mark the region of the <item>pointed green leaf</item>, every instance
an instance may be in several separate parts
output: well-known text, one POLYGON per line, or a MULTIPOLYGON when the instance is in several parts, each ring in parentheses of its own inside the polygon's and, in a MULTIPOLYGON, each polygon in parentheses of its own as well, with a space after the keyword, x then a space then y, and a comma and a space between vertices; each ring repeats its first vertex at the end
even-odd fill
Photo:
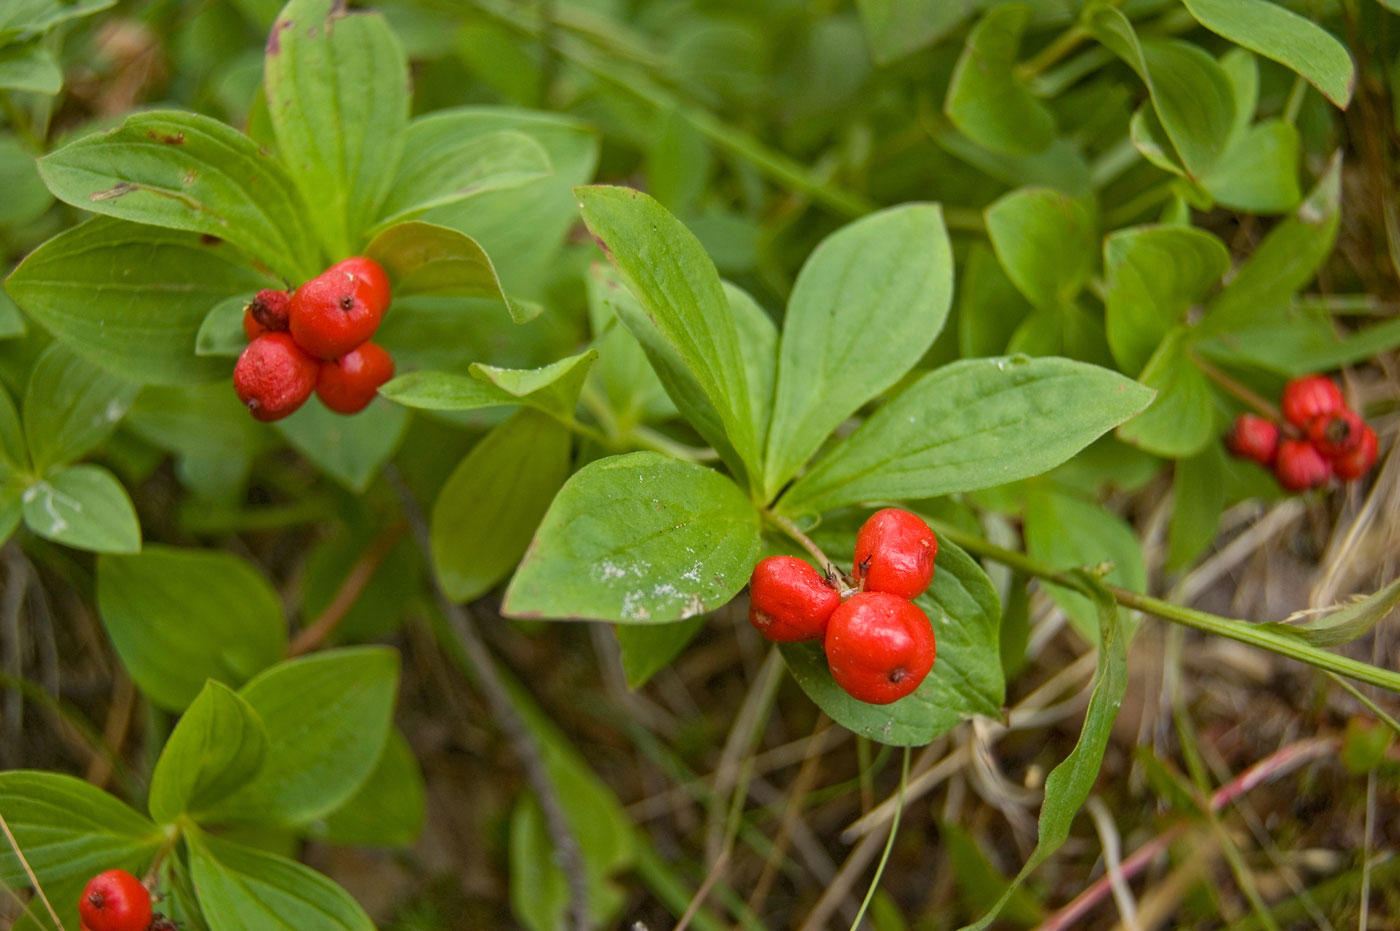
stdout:
POLYGON ((1166 337, 1144 367, 1139 377, 1141 384, 1156 391, 1157 395, 1152 404, 1138 416, 1117 429, 1118 438, 1155 455, 1171 458, 1189 457, 1201 451, 1215 436, 1215 404, 1211 384, 1187 355, 1185 349, 1186 331, 1180 327, 1166 337))
POLYGON ((30 466, 25 437, 18 414, 8 392, 0 385, 0 479, 29 474, 30 466))
POLYGON ((1272 622, 1257 625, 1261 628, 1298 638, 1314 646, 1329 647, 1346 644, 1362 636, 1388 615, 1400 602, 1400 578, 1376 592, 1353 604, 1300 623, 1272 622))
POLYGON ((39 36, 59 23, 75 18, 84 17, 112 6, 116 0, 76 0, 70 3, 60 3, 53 0, 9 0, 0 10, 0 43, 7 43, 19 36, 39 36))
POLYGON ((1014 72, 1030 10, 1024 4, 1010 3, 992 7, 968 35, 965 47, 952 76, 944 106, 946 115, 968 138, 993 151, 1021 155, 1034 155, 1047 149, 1056 139, 1055 119, 1049 108, 1031 93, 1014 72))
POLYGON ((422 773, 407 741, 398 730, 391 730, 377 766, 360 790, 331 815, 308 826, 304 833, 322 842, 383 847, 406 847, 414 843, 422 832, 425 821, 425 787, 422 773))
POLYGON ((36 41, 25 44, 18 44, 0 48, 0 89, 9 89, 51 96, 57 94, 63 87, 63 74, 52 54, 36 41))
POLYGON ((267 732, 256 712, 232 690, 215 680, 209 680, 180 718, 161 752, 152 776, 148 805, 153 818, 169 823, 188 811, 196 813, 221 800, 250 780, 262 766, 268 743, 267 732))
POLYGON ((141 689, 158 707, 177 712, 185 709, 211 678, 235 688, 280 659, 286 647, 286 622, 278 596, 264 576, 243 559, 226 552, 151 545, 135 556, 106 556, 97 563, 97 600, 103 623, 121 661, 141 689))
POLYGON ((1257 213, 1280 213, 1296 208, 1302 195, 1298 180, 1300 152, 1300 143, 1297 130, 1288 122, 1278 119, 1262 122, 1248 129, 1235 140, 1201 183, 1210 195, 1223 205, 1239 210, 1257 213))
POLYGON ((38 160, 40 172, 47 186, 59 199, 82 209, 143 224, 193 232, 231 242, 292 283, 308 279, 321 270, 319 255, 303 219, 308 213, 294 184, 280 164, 253 140, 213 118, 180 111, 149 111, 130 116, 117 129, 80 138, 38 160))
POLYGON ((916 499, 994 486, 1041 473, 1063 462, 1099 436, 1141 411, 1151 399, 1150 391, 1110 370, 1061 358, 1005 357, 954 362, 926 375, 881 408, 790 487, 777 505, 786 514, 817 513, 846 504, 893 499, 916 499))
POLYGON ((1086 282, 1094 264, 1098 246, 1094 214, 1088 204, 1048 188, 1023 188, 1007 194, 986 209, 987 232, 993 247, 1007 275, 1030 302, 1041 309, 1053 309, 1072 301, 1086 282))
POLYGON ((935 205, 912 205, 881 211, 842 228, 819 244, 802 268, 792 293, 784 323, 772 425, 769 432, 764 485, 770 497, 815 453, 835 428, 867 402, 895 384, 924 355, 944 324, 952 298, 953 259, 940 208, 935 205))
POLYGON ((1187 10, 1204 26, 1222 37, 1280 63, 1300 74, 1340 108, 1345 108, 1350 101, 1354 84, 1354 68, 1346 47, 1326 30, 1283 6, 1268 0, 1184 0, 1187 10))
POLYGON ((512 572, 526 551, 538 525, 570 472, 571 432, 548 414, 525 408, 487 434, 458 465, 440 491, 432 509, 431 522, 432 559, 439 583, 450 599, 463 602, 479 597, 512 572))
POLYGON ((973 4, 968 0, 857 0, 857 6, 865 33, 876 63, 884 65, 931 45, 954 28, 973 11, 973 4))
POLYGON ((1175 465, 1173 479, 1173 507, 1168 530, 1168 553, 1165 567, 1169 572, 1187 568, 1206 550, 1214 539, 1226 501, 1226 477, 1222 445, 1211 443, 1195 456, 1178 460, 1175 465))
POLYGON ((79 458, 101 443, 114 432, 139 391, 139 386, 94 366, 61 343, 53 343, 40 357, 32 370, 24 401, 24 421, 30 454, 36 471, 43 474, 53 467, 79 458))
POLYGON ((293 415, 274 424, 277 431, 309 461, 335 480, 356 493, 363 492, 394 453, 407 427, 409 411, 379 398, 359 413, 348 416, 333 412, 314 400, 306 404, 293 415))
POLYGON ((705 625, 705 617, 696 617, 672 623, 646 626, 625 624, 615 625, 614 632, 619 644, 621 663, 629 689, 638 689, 676 658, 705 625))
POLYGON ((268 38, 264 70, 268 109, 280 153, 309 206, 324 249, 337 259, 353 253, 361 236, 379 216, 403 148, 410 106, 407 62, 397 39, 382 14, 349 10, 338 0, 291 0, 279 15, 268 38))
POLYGON ((647 451, 594 461, 573 475, 556 496, 506 593, 503 612, 512 617, 587 618, 626 623, 661 623, 696 616, 724 604, 745 585, 760 551, 758 512, 730 480, 707 468, 647 451))
POLYGON ((134 507, 122 484, 107 470, 99 466, 84 464, 60 469, 28 487, 23 494, 23 517, 26 526, 36 534, 66 546, 103 553, 135 553, 141 549, 141 531, 134 507))
POLYGON ((461 411, 490 407, 524 404, 561 418, 571 419, 584 381, 592 363, 598 356, 597 350, 590 350, 535 369, 507 369, 473 362, 468 375, 444 372, 413 372, 396 378, 380 388, 381 395, 406 406, 421 409, 461 411))
POLYGON ((412 121, 405 138, 405 148, 394 182, 388 193, 377 228, 412 219, 433 208, 447 205, 483 192, 515 187, 551 174, 552 166, 548 153, 540 143, 525 133, 507 130, 475 135, 453 135, 442 132, 444 122, 430 116, 412 121))
POLYGON ((247 267, 243 256, 226 243, 210 242, 197 235, 99 217, 59 234, 31 253, 6 280, 6 288, 27 314, 71 348, 110 371, 139 384, 185 385, 228 377, 228 362, 195 356, 196 334, 210 309, 233 294, 248 293, 277 284, 274 280, 247 267))
POLYGON ((365 254, 379 262, 390 276, 395 296, 428 295, 494 299, 504 302, 516 323, 528 322, 540 313, 541 306, 507 297, 490 257, 474 239, 456 230, 415 220, 397 224, 381 231, 365 249, 365 254))

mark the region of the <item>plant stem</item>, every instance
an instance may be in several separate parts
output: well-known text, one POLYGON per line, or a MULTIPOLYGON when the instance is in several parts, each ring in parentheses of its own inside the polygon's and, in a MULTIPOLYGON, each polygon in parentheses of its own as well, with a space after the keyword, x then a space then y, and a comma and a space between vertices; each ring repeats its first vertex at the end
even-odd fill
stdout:
POLYGON ((373 577, 377 569, 407 529, 406 523, 398 522, 387 527, 380 533, 347 574, 339 589, 318 617, 301 631, 288 647, 288 657, 295 657, 316 649, 329 637, 349 613, 373 577))
MULTIPOLYGON (((1147 613, 1173 623, 1237 641, 1306 663, 1319 669, 1400 693, 1400 673, 1314 647, 1296 636, 1263 629, 1246 621, 1221 617, 1112 585, 1105 585, 1119 605, 1147 613)), ((1009 566, 1026 574, 1060 585, 1076 588, 1076 580, 1069 574, 1052 569, 1023 554, 997 546, 942 522, 924 518, 936 532, 966 550, 1009 566)))
POLYGON ((850 931, 858 929, 873 898, 891 853, 902 815, 904 794, 908 781, 910 757, 910 749, 907 745, 903 750, 903 757, 901 777, 898 789, 896 807, 888 838, 874 876, 855 919, 850 927, 850 931))
POLYGON ((1196 353, 1188 350, 1187 357, 1199 371, 1225 391, 1253 408, 1265 416, 1280 424, 1284 423, 1282 413, 1278 407, 1201 357, 1196 353))
POLYGON ((805 549, 818 561, 822 568, 840 578, 841 573, 833 563, 813 540, 800 530, 792 520, 774 512, 768 509, 762 509, 763 516, 805 549))
POLYGON ((183 834, 183 825, 177 821, 165 842, 155 855, 142 881, 148 890, 153 889, 155 885, 159 870, 165 859, 174 848, 183 834))
POLYGON ((1023 82, 1028 82, 1062 60, 1077 48, 1084 41, 1090 37, 1090 33, 1077 23, 1068 28, 1033 56, 1016 67, 1016 76, 1023 82))

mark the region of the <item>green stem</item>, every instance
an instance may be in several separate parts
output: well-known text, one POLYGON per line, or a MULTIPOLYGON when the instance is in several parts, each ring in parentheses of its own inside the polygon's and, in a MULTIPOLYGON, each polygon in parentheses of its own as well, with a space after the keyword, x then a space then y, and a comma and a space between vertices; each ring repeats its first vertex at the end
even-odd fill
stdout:
POLYGON ((1088 31, 1077 23, 1068 28, 1028 60, 1016 67, 1016 76, 1023 82, 1027 82, 1036 77, 1065 58, 1091 36, 1088 31))
POLYGON ((1203 374, 1223 390, 1279 424, 1285 423, 1281 410, 1275 405, 1204 359, 1194 352, 1188 351, 1187 356, 1194 366, 1203 374))
POLYGON ((896 808, 893 817, 888 838, 874 876, 855 919, 850 927, 854 931, 859 928, 876 891, 892 850, 902 816, 904 795, 908 780, 910 757, 910 748, 906 746, 904 750, 901 777, 898 789, 896 808))
MULTIPOLYGON (((1309 664, 1319 669, 1392 691, 1400 694, 1400 673, 1317 648, 1294 636, 1267 630, 1245 621, 1221 617, 1116 586, 1107 584, 1107 589, 1119 605, 1149 614, 1176 624, 1227 638, 1309 664)), ((1067 573, 1054 570, 1020 553, 997 546, 940 521, 927 520, 934 531, 967 551, 996 561, 1025 573, 1059 585, 1076 587, 1076 580, 1067 573)))
POLYGON ((665 454, 674 458, 697 462, 714 461, 719 458, 716 451, 708 447, 696 447, 681 443, 652 428, 639 424, 632 427, 628 434, 628 439, 638 446, 665 454))

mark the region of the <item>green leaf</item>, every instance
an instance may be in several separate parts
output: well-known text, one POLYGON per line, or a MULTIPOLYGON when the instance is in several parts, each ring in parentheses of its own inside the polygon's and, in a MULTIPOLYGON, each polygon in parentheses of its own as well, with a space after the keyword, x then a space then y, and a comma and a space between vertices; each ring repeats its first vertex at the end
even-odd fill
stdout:
POLYGON ((398 679, 398 653, 384 647, 360 647, 325 651, 272 666, 241 689, 240 694, 261 718, 268 733, 267 755, 258 776, 209 810, 210 821, 248 822, 266 825, 298 826, 336 811, 366 783, 378 762, 389 733, 398 679))
POLYGON ((852 698, 832 680, 820 643, 781 644, 782 655, 797 682, 824 712, 838 723, 864 737, 892 746, 921 746, 942 735, 973 714, 997 716, 1005 694, 998 645, 1001 605, 993 587, 977 563, 950 541, 941 540, 931 589, 914 601, 929 618, 936 636, 937 654, 931 673, 911 695, 885 706, 872 705, 852 698))
POLYGON ((1085 721, 1074 749, 1047 777, 1039 824, 1038 842, 1026 864, 991 910, 978 921, 960 931, 980 931, 991 923, 1031 872, 1053 854, 1067 839, 1073 819, 1089 795, 1099 774, 1105 749, 1128 684, 1126 646, 1128 634, 1120 623, 1117 605, 1102 585, 1081 573, 1086 595, 1092 596, 1097 609, 1099 624, 1099 645, 1098 660, 1085 721))
MULTIPOLYGON (((975 912, 982 911, 992 907, 999 897, 1006 893, 1009 881, 988 857, 971 833, 953 821, 939 821, 938 834, 956 876, 959 899, 975 912)), ((1001 913, 1002 921, 1020 928, 1031 928, 1040 924, 1046 916, 1035 897, 1021 887, 1011 895, 1001 913)))
POLYGON ((148 805, 153 817, 162 822, 170 822, 187 812, 196 813, 221 800, 250 780, 262 766, 268 743, 267 732, 256 712, 241 698, 226 686, 212 679, 207 682, 177 723, 159 756, 152 777, 148 805))
POLYGON ((408 423, 408 410, 382 400, 376 400, 358 414, 347 416, 333 412, 316 402, 307 403, 293 415, 276 423, 276 430, 309 461, 322 471, 353 492, 362 493, 397 448, 408 423))
MULTIPOLYGON (((584 221, 652 321, 661 336, 674 349, 713 407, 743 468, 757 476, 759 459, 743 352, 730 306, 713 265, 696 238, 652 198, 638 191, 617 187, 595 186, 576 189, 584 221)), ((633 330, 645 347, 649 343, 633 330)))
POLYGON ((236 688, 279 660, 286 647, 286 624, 279 598, 263 575, 247 562, 231 553, 150 545, 140 555, 102 557, 97 568, 97 600, 103 623, 124 666, 145 694, 159 707, 176 712, 183 710, 212 679, 236 688))
POLYGON ((406 847, 414 843, 422 832, 425 821, 425 789, 423 777, 409 744, 398 730, 391 730, 378 763, 370 777, 356 794, 326 818, 308 825, 305 832, 321 842, 386 847, 406 847))
POLYGON ((539 524, 570 471, 571 436, 568 429, 544 413, 524 408, 485 436, 459 464, 440 491, 431 511, 432 560, 440 585, 451 600, 463 602, 474 599, 508 576, 524 555, 539 524))
MULTIPOLYGON (((1045 488, 1035 490, 1027 496, 1024 527, 1027 554, 1037 561, 1057 569, 1092 568, 1102 563, 1111 563, 1115 568, 1104 577, 1108 582, 1139 592, 1146 590, 1146 571, 1141 547, 1132 528, 1121 518, 1096 502, 1045 488)), ((1097 611, 1093 602, 1078 591, 1051 584, 1048 589, 1056 604, 1061 607, 1079 632, 1092 643, 1098 631, 1097 611)))
POLYGON ((52 0, 9 0, 0 10, 0 44, 7 44, 18 36, 38 36, 59 23, 70 19, 84 17, 112 6, 116 0, 75 0, 69 4, 52 0))
POLYGON ((18 414, 8 392, 0 385, 0 481, 16 475, 23 476, 31 472, 25 437, 18 414))
POLYGON ((1092 195, 1094 186, 1086 160, 1074 143, 1066 137, 1057 138, 1046 150, 1034 155, 1013 155, 986 149, 951 128, 945 131, 932 130, 933 138, 938 146, 956 158, 1009 186, 1031 185, 1051 187, 1071 197, 1087 198, 1092 195))
POLYGON ((779 354, 779 371, 765 465, 765 497, 771 497, 818 449, 834 429, 866 403, 895 384, 922 357, 942 329, 952 298, 953 258, 940 207, 933 205, 911 205, 882 211, 852 223, 826 238, 812 253, 799 274, 790 299, 779 354))
POLYGON ((280 164, 254 141, 213 118, 180 111, 150 111, 129 116, 118 129, 81 138, 38 160, 40 173, 49 189, 61 200, 82 209, 143 224, 198 233, 231 242, 289 281, 304 281, 322 270, 319 255, 302 218, 308 214, 294 184, 280 164))
POLYGON ((646 451, 594 461, 573 475, 556 496, 507 591, 502 611, 511 617, 588 618, 625 623, 662 623, 697 616, 725 603, 745 585, 761 549, 757 511, 730 480, 709 469, 646 451))
POLYGON ((779 361, 778 357, 779 333, 772 319, 749 293, 729 282, 722 283, 739 338, 750 405, 750 417, 755 436, 761 438, 767 435, 772 416, 779 361))
POLYGON ((1235 140, 1201 183, 1215 200, 1234 209, 1257 213, 1281 213, 1295 208, 1302 196, 1298 181, 1300 144, 1297 130, 1288 122, 1278 119, 1262 122, 1250 128, 1235 140))
POLYGON ((0 48, 0 89, 9 89, 51 96, 57 94, 63 87, 63 74, 52 54, 37 41, 0 48))
POLYGON ((195 356, 196 335, 209 309, 232 294, 247 293, 276 284, 273 280, 245 266, 245 259, 227 243, 209 242, 196 235, 99 217, 58 235, 30 254, 6 280, 7 290, 30 317, 71 348, 111 372, 138 383, 183 386, 228 377, 228 362, 195 356))
POLYGON ((345 931, 374 931, 374 925, 355 900, 342 888, 318 872, 282 857, 214 837, 197 830, 188 832, 191 876, 198 893, 200 907, 211 931, 345 931))
POLYGON ((705 617, 696 617, 672 623, 646 626, 632 625, 615 625, 614 632, 619 643, 621 663, 629 689, 639 689, 653 676, 678 656, 705 625, 705 617))
POLYGON ((512 299, 507 296, 489 256, 474 239, 456 230, 415 220, 397 224, 378 234, 366 248, 365 254, 379 262, 390 276, 396 297, 405 297, 417 294, 501 300, 505 304, 515 322, 523 324, 538 315, 541 309, 539 305, 512 299))
POLYGON ((79 458, 100 444, 113 433, 138 393, 140 387, 94 366, 61 343, 53 343, 40 357, 32 370, 24 401, 24 423, 28 446, 35 470, 42 475, 53 467, 79 458))
POLYGON ((777 505, 786 514, 817 513, 846 504, 893 499, 916 499, 993 486, 1038 474, 1060 464, 1109 429, 1133 416, 1149 403, 1150 392, 1115 372, 1067 359, 1014 357, 957 361, 925 375, 875 413, 788 489, 777 505))
POLYGON ((975 242, 970 247, 962 266, 958 302, 959 349, 961 357, 970 358, 1003 354, 1016 328, 1032 310, 1004 272, 992 250, 985 243, 975 242))
MULTIPOLYGON (((42 183, 38 174, 35 153, 10 132, 0 132, 0 189, 7 193, 0 205, 0 227, 22 228, 40 218, 53 202, 53 198, 42 183)), ((0 293, 0 320, 15 313, 4 295, 0 293)), ((6 335, 16 335, 10 326, 0 326, 0 331, 6 335)), ((23 332, 22 321, 18 332, 23 332)))
POLYGON ((412 121, 406 135, 403 157, 381 213, 380 227, 411 219, 435 207, 443 206, 488 191, 512 188, 551 174, 552 167, 548 152, 532 137, 519 131, 505 130, 477 135, 455 135, 456 121, 436 119, 434 114, 412 121))
POLYGON ((1030 10, 1024 4, 1012 3, 992 7, 970 33, 952 77, 944 107, 945 112, 954 125, 973 141, 993 151, 1018 155, 1033 155, 1044 151, 1055 141, 1057 133, 1054 116, 1046 105, 1032 94, 1016 75, 1014 70, 1030 10))
POLYGON ((1187 311, 1201 299, 1229 268, 1229 253, 1223 243, 1209 233, 1189 227, 1149 226, 1116 231, 1105 239, 1103 249, 1107 288, 1104 296, 1106 333, 1115 358, 1124 373, 1139 373, 1167 334, 1185 321, 1187 311))
MULTIPOLYGON (((81 780, 57 773, 14 770, 0 773, 0 810, 30 866, 44 885, 77 878, 84 882, 94 874, 115 867, 141 873, 164 839, 156 825, 99 788, 81 780)), ((0 846, 0 884, 11 889, 28 886, 28 878, 8 842, 0 846)), ((66 914, 70 912, 76 928, 76 898, 69 909, 67 901, 54 903, 66 914)))
POLYGON ((245 293, 230 297, 218 303, 206 314, 196 334, 195 354, 202 357, 210 356, 232 358, 238 357, 250 342, 242 326, 247 306, 255 293, 245 293))
POLYGON ((1043 309, 1054 309, 1072 301, 1088 279, 1096 258, 1097 238, 1093 211, 1085 202, 1047 188, 1023 188, 1006 194, 985 210, 988 235, 995 251, 1009 278, 1032 304, 1043 309))
POLYGON ((1282 64, 1304 77, 1338 107, 1345 109, 1350 101, 1354 86, 1354 68, 1346 47, 1326 30, 1283 6, 1264 0, 1183 0, 1194 18, 1209 30, 1235 43, 1282 64))
POLYGON ((67 546, 102 553, 135 553, 141 549, 141 530, 132 502, 120 482, 107 470, 98 466, 85 464, 58 469, 27 488, 23 496, 23 518, 27 527, 38 535, 67 546))
POLYGON ((1235 120, 1235 98, 1229 78, 1219 64, 1198 46, 1177 40, 1140 41, 1126 15, 1105 0, 1095 0, 1085 7, 1082 21, 1094 37, 1125 62, 1138 74, 1148 89, 1153 109, 1188 175, 1196 180, 1206 175, 1225 151, 1235 120))
POLYGON ((1214 539, 1226 501, 1226 480, 1222 447, 1216 443, 1211 443, 1195 456, 1178 460, 1175 465, 1173 480, 1173 508, 1168 529, 1168 552, 1165 568, 1169 571, 1185 569, 1195 561, 1214 539))
MULTIPOLYGON (((544 816, 534 795, 526 792, 515 805, 511 816, 509 841, 510 871, 509 869, 511 911, 529 931, 552 931, 567 926, 570 898, 568 879, 557 863, 557 852, 547 829, 544 816)), ((627 894, 607 876, 613 864, 598 863, 585 848, 582 856, 588 889, 588 904, 592 927, 608 927, 614 925, 628 899, 627 894)), ((580 793, 572 790, 571 795, 577 797, 580 793)))
POLYGON ((1351 605, 1299 623, 1271 622, 1257 625, 1261 628, 1297 638, 1309 644, 1320 647, 1331 647, 1349 643, 1362 636, 1390 613, 1400 601, 1400 578, 1378 591, 1351 605))
POLYGON ((404 54, 391 28, 380 13, 350 12, 337 0, 291 0, 279 15, 268 38, 264 72, 268 109, 279 150, 307 203, 324 249, 337 259, 354 253, 360 237, 380 214, 404 145, 410 105, 409 78, 404 54))
POLYGON ((967 0, 857 0, 857 6, 868 43, 877 64, 885 65, 935 43, 965 19, 973 9, 973 4, 967 0))
POLYGON ((579 394, 590 367, 599 353, 590 350, 535 369, 509 369, 477 363, 471 364, 470 375, 441 372, 414 372, 395 378, 380 389, 382 395, 400 404, 418 409, 461 411, 500 406, 524 404, 565 420, 572 420, 579 394))
POLYGON ((1211 384, 1190 358, 1185 348, 1186 331, 1179 327, 1166 337, 1138 376, 1143 385, 1156 391, 1157 395, 1151 405, 1137 417, 1119 427, 1117 433, 1118 438, 1155 455, 1170 458, 1181 458, 1195 455, 1214 439, 1216 431, 1215 404, 1211 384))
POLYGON ((28 485, 26 479, 12 477, 10 478, 0 478, 0 545, 9 539, 21 522, 23 509, 23 497, 28 485))
POLYGON ((1302 304, 1296 305, 1283 313, 1266 314, 1255 322, 1238 325, 1230 332, 1197 344, 1203 354, 1230 364, 1256 366, 1290 377, 1339 368, 1383 354, 1400 345, 1400 319, 1393 318, 1372 326, 1359 329, 1339 339, 1332 318, 1323 310, 1302 304))
POLYGON ((1209 304, 1208 312, 1200 328, 1203 335, 1215 335, 1255 321, 1267 312, 1288 307, 1296 291, 1313 278, 1317 270, 1331 253, 1340 220, 1341 173, 1339 156, 1335 156, 1313 190, 1292 216, 1275 226, 1233 277, 1228 287, 1209 304))

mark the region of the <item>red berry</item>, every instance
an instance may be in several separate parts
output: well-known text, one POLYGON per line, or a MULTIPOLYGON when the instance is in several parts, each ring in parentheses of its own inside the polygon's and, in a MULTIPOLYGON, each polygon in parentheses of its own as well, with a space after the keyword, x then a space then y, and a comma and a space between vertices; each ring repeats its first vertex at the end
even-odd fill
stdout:
POLYGON ((1349 409, 1343 408, 1335 412, 1316 418, 1308 424, 1307 435, 1309 439, 1322 455, 1329 459, 1335 459, 1353 450, 1361 442, 1365 425, 1361 417, 1349 409))
POLYGON ((750 621, 768 640, 779 642, 795 642, 822 638, 826 631, 828 620, 841 603, 840 596, 811 565, 799 558, 788 556, 775 556, 762 559, 754 569, 750 582, 750 621))
POLYGON ((1279 437, 1279 429, 1277 424, 1263 417, 1243 413, 1238 415, 1225 441, 1231 453, 1239 457, 1253 460, 1265 466, 1271 465, 1277 452, 1279 437))
POLYGON ((262 421, 274 421, 290 415, 309 397, 316 385, 319 366, 316 360, 305 353, 288 333, 270 332, 257 337, 245 349, 236 363, 233 376, 235 390, 254 417, 262 421))
POLYGON ((379 387, 393 377, 395 370, 394 361, 388 352, 375 343, 367 342, 337 360, 321 362, 315 391, 327 408, 343 414, 354 414, 366 407, 374 398, 379 387))
POLYGON ((1333 470, 1327 459, 1308 441, 1289 439, 1280 444, 1275 465, 1275 475, 1280 485, 1287 491, 1298 492, 1326 484, 1333 470))
POLYGON ((887 508, 876 512, 863 525, 857 535, 855 551, 855 579, 865 590, 889 593, 908 599, 916 597, 927 589, 932 579, 938 546, 934 532, 919 517, 905 510, 887 508))
POLYGON ((115 869, 99 874, 91 879, 84 889, 79 905, 79 910, 82 926, 90 931, 145 931, 152 918, 151 898, 149 892, 135 876, 123 870, 115 869))
MULTIPOLYGON (((258 292, 247 307, 248 314, 266 331, 284 331, 288 329, 291 294, 284 291, 265 289, 258 292)), ((247 322, 245 317, 245 332, 247 329, 247 322)))
POLYGON ((1314 375, 1294 379, 1287 384, 1283 392, 1281 404, 1284 417, 1293 426, 1303 429, 1316 417, 1333 413, 1344 408, 1345 404, 1340 390, 1335 383, 1325 376, 1314 375))
POLYGON ((888 704, 906 696, 918 688, 933 666, 936 653, 935 637, 928 618, 920 608, 910 601, 886 592, 863 592, 853 596, 833 612, 828 624, 824 644, 830 671, 837 684, 854 698, 872 704, 888 704))
POLYGON ((245 309, 242 324, 244 333, 250 342, 265 333, 270 331, 260 323, 254 314, 251 305, 245 309))
POLYGON ((373 288, 365 279, 344 270, 331 269, 303 284, 293 295, 290 302, 289 319, 290 332, 298 344, 307 352, 320 359, 337 359, 367 341, 375 332, 383 315, 383 309, 373 288))
POLYGON ((369 284, 375 298, 373 306, 382 314, 389 306, 391 299, 391 291, 388 277, 382 266, 374 260, 364 256, 356 256, 344 260, 331 267, 331 271, 344 271, 356 276, 369 284))
POLYGON ((1369 426, 1363 424, 1360 431, 1360 439, 1353 449, 1339 456, 1332 461, 1332 468, 1338 478, 1348 481, 1359 479, 1371 469, 1377 459, 1378 451, 1378 437, 1369 426))

